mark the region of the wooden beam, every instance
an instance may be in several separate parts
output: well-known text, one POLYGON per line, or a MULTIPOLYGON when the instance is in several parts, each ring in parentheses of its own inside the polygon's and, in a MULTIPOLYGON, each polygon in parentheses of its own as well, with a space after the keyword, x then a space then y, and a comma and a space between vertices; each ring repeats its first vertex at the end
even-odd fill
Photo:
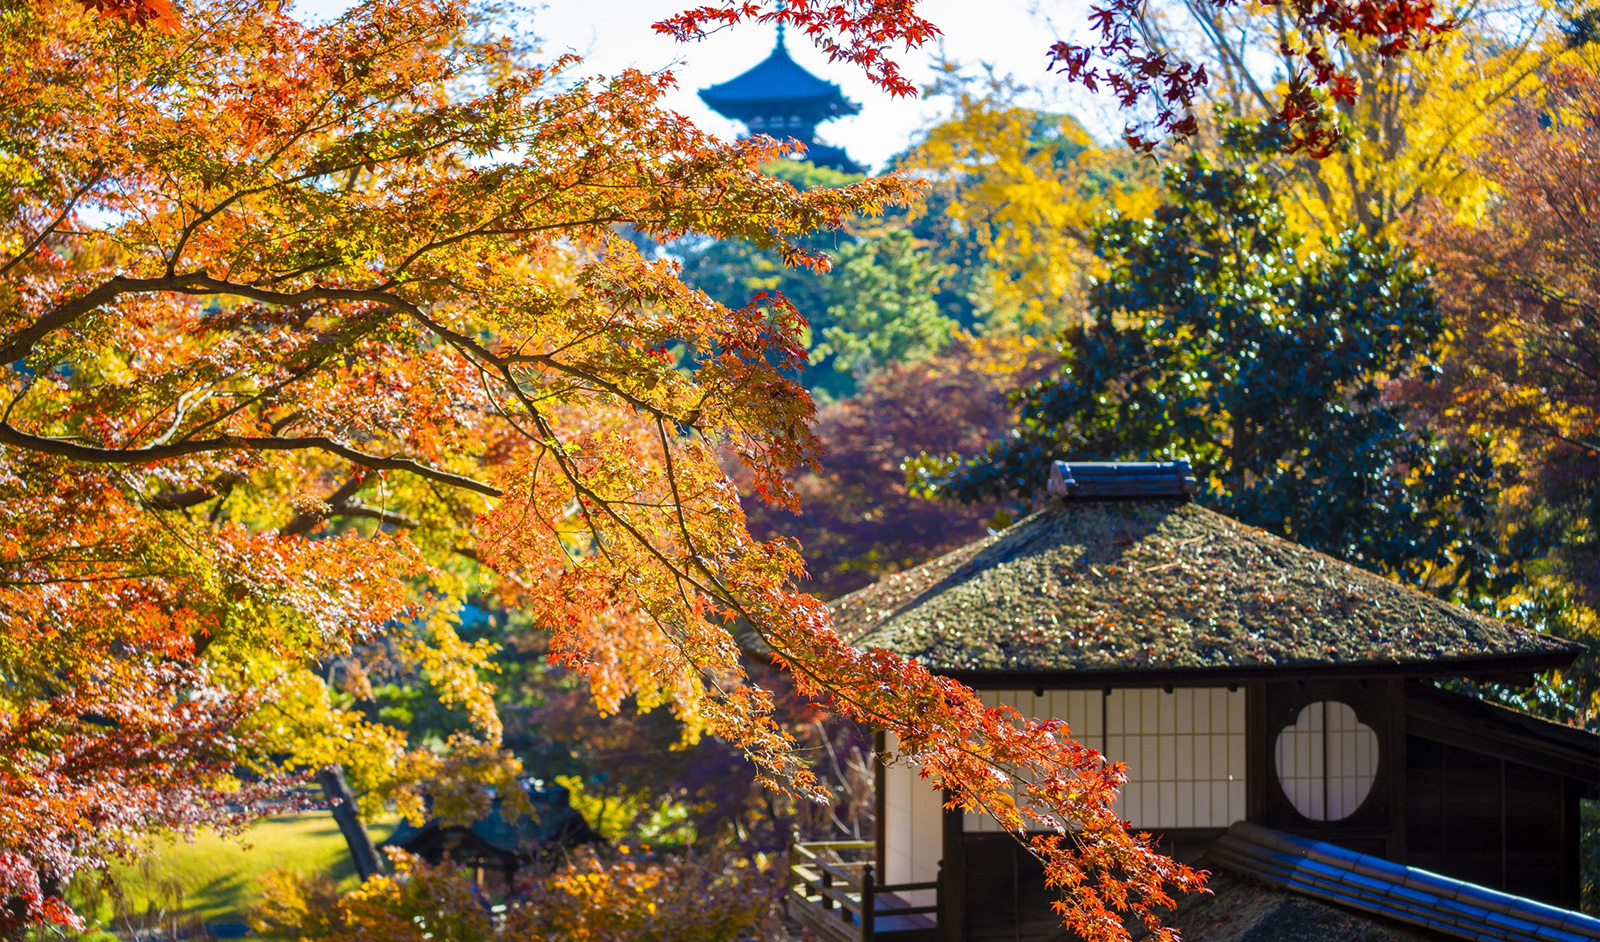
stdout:
POLYGON ((881 868, 886 867, 886 823, 887 815, 886 792, 886 767, 883 761, 883 757, 886 751, 886 733, 881 729, 875 732, 873 740, 874 804, 874 827, 875 859, 881 868))
POLYGON ((1394 680, 1385 684, 1383 717, 1386 721, 1385 728, 1381 731, 1379 767, 1377 771, 1380 782, 1387 782, 1389 813, 1388 859, 1400 863, 1407 862, 1407 799, 1409 791, 1406 749, 1407 724, 1405 706, 1404 681, 1394 680))

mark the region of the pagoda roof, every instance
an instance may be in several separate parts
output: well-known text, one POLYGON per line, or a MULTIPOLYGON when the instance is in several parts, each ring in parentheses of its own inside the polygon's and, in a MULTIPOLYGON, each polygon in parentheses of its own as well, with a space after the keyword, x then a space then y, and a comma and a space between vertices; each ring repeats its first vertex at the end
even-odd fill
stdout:
POLYGON ((860 110, 859 105, 845 98, 838 85, 810 73, 791 59, 780 32, 778 41, 770 55, 760 63, 735 78, 700 91, 699 95, 708 106, 729 118, 745 121, 754 116, 781 113, 805 114, 815 121, 856 114, 860 110))
POLYGON ((1241 679, 1284 674, 1459 676, 1519 674, 1569 664, 1583 647, 1485 617, 1186 501, 1167 499, 1065 499, 999 533, 836 600, 830 607, 839 632, 858 647, 882 647, 971 682, 1072 685, 1146 678, 1241 679))

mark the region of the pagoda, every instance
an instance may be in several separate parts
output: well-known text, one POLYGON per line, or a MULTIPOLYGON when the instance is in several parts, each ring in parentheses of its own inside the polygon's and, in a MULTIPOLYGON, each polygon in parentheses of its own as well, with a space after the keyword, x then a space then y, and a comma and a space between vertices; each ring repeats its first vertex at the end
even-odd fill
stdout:
POLYGON ((810 73, 791 58, 786 47, 783 27, 780 23, 775 48, 765 60, 733 79, 700 91, 699 95, 706 105, 721 115, 745 125, 749 134, 764 134, 776 138, 797 140, 807 148, 803 159, 847 173, 863 173, 866 169, 854 161, 843 149, 817 141, 815 133, 818 124, 835 118, 857 114, 861 106, 845 97, 838 85, 810 73))

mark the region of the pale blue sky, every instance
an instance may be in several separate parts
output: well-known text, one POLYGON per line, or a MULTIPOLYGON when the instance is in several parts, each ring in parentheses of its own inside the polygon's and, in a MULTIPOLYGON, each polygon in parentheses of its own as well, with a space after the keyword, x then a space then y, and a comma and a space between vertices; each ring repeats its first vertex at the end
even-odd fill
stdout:
MULTIPOLYGON (((680 84, 668 104, 708 129, 732 137, 737 127, 708 111, 694 91, 733 77, 763 59, 771 50, 775 33, 770 26, 745 26, 714 34, 702 42, 682 45, 653 33, 650 24, 693 4, 691 0, 548 0, 526 24, 549 54, 574 51, 585 56, 584 74, 606 74, 631 66, 650 71, 671 68, 680 84)), ((1120 128, 1122 120, 1045 70, 1045 51, 1056 36, 1083 34, 1087 0, 922 0, 921 11, 944 31, 943 53, 961 63, 986 62, 1043 91, 1034 106, 1073 111, 1095 128, 1120 128)), ((937 100, 892 100, 847 64, 832 64, 804 39, 791 33, 788 43, 794 58, 813 72, 841 85, 848 96, 863 106, 860 114, 824 125, 819 136, 847 148, 856 159, 877 168, 948 106, 937 100)), ((908 75, 920 83, 932 77, 939 50, 927 47, 899 58, 908 75)), ((348 0, 296 0, 293 11, 310 19, 334 16, 349 5, 348 0)))

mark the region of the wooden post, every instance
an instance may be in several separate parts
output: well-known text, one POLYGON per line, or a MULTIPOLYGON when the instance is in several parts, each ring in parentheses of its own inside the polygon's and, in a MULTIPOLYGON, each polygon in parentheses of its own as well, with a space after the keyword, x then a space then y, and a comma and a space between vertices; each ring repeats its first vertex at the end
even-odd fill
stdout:
POLYGON ((787 899, 797 883, 802 885, 801 898, 808 896, 808 892, 803 886, 803 880, 795 870, 797 849, 799 844, 800 829, 797 824, 791 824, 790 832, 791 840, 786 857, 786 869, 784 877, 784 890, 787 909, 787 899))
POLYGON ((861 942, 873 942, 875 930, 875 892, 873 868, 872 864, 868 863, 863 868, 861 884, 861 942))
POLYGON ((886 782, 886 767, 883 761, 887 748, 887 734, 881 729, 874 734, 873 746, 874 804, 874 860, 886 860, 886 823, 887 819, 886 782))
POLYGON ((1275 744, 1271 739, 1270 698, 1275 689, 1263 683, 1252 683, 1244 686, 1246 699, 1246 819, 1255 823, 1278 826, 1282 823, 1270 814, 1272 793, 1280 787, 1276 780, 1275 757, 1275 744))
POLYGON ((1405 680, 1389 681, 1383 693, 1383 718, 1386 722, 1379 740, 1380 756, 1374 788, 1387 787, 1389 812, 1388 859, 1398 863, 1407 863, 1409 859, 1406 816, 1408 795, 1406 745, 1406 705, 1405 680))
POLYGON ((965 918, 966 868, 965 859, 964 814, 959 808, 950 809, 951 796, 947 791, 944 795, 945 810, 942 823, 939 900, 939 937, 946 942, 961 942, 965 918))
POLYGON ((825 910, 831 910, 834 906, 834 902, 832 898, 826 891, 832 887, 832 873, 828 866, 824 863, 819 861, 819 867, 821 870, 820 882, 824 892, 821 894, 822 898, 822 902, 825 910))

